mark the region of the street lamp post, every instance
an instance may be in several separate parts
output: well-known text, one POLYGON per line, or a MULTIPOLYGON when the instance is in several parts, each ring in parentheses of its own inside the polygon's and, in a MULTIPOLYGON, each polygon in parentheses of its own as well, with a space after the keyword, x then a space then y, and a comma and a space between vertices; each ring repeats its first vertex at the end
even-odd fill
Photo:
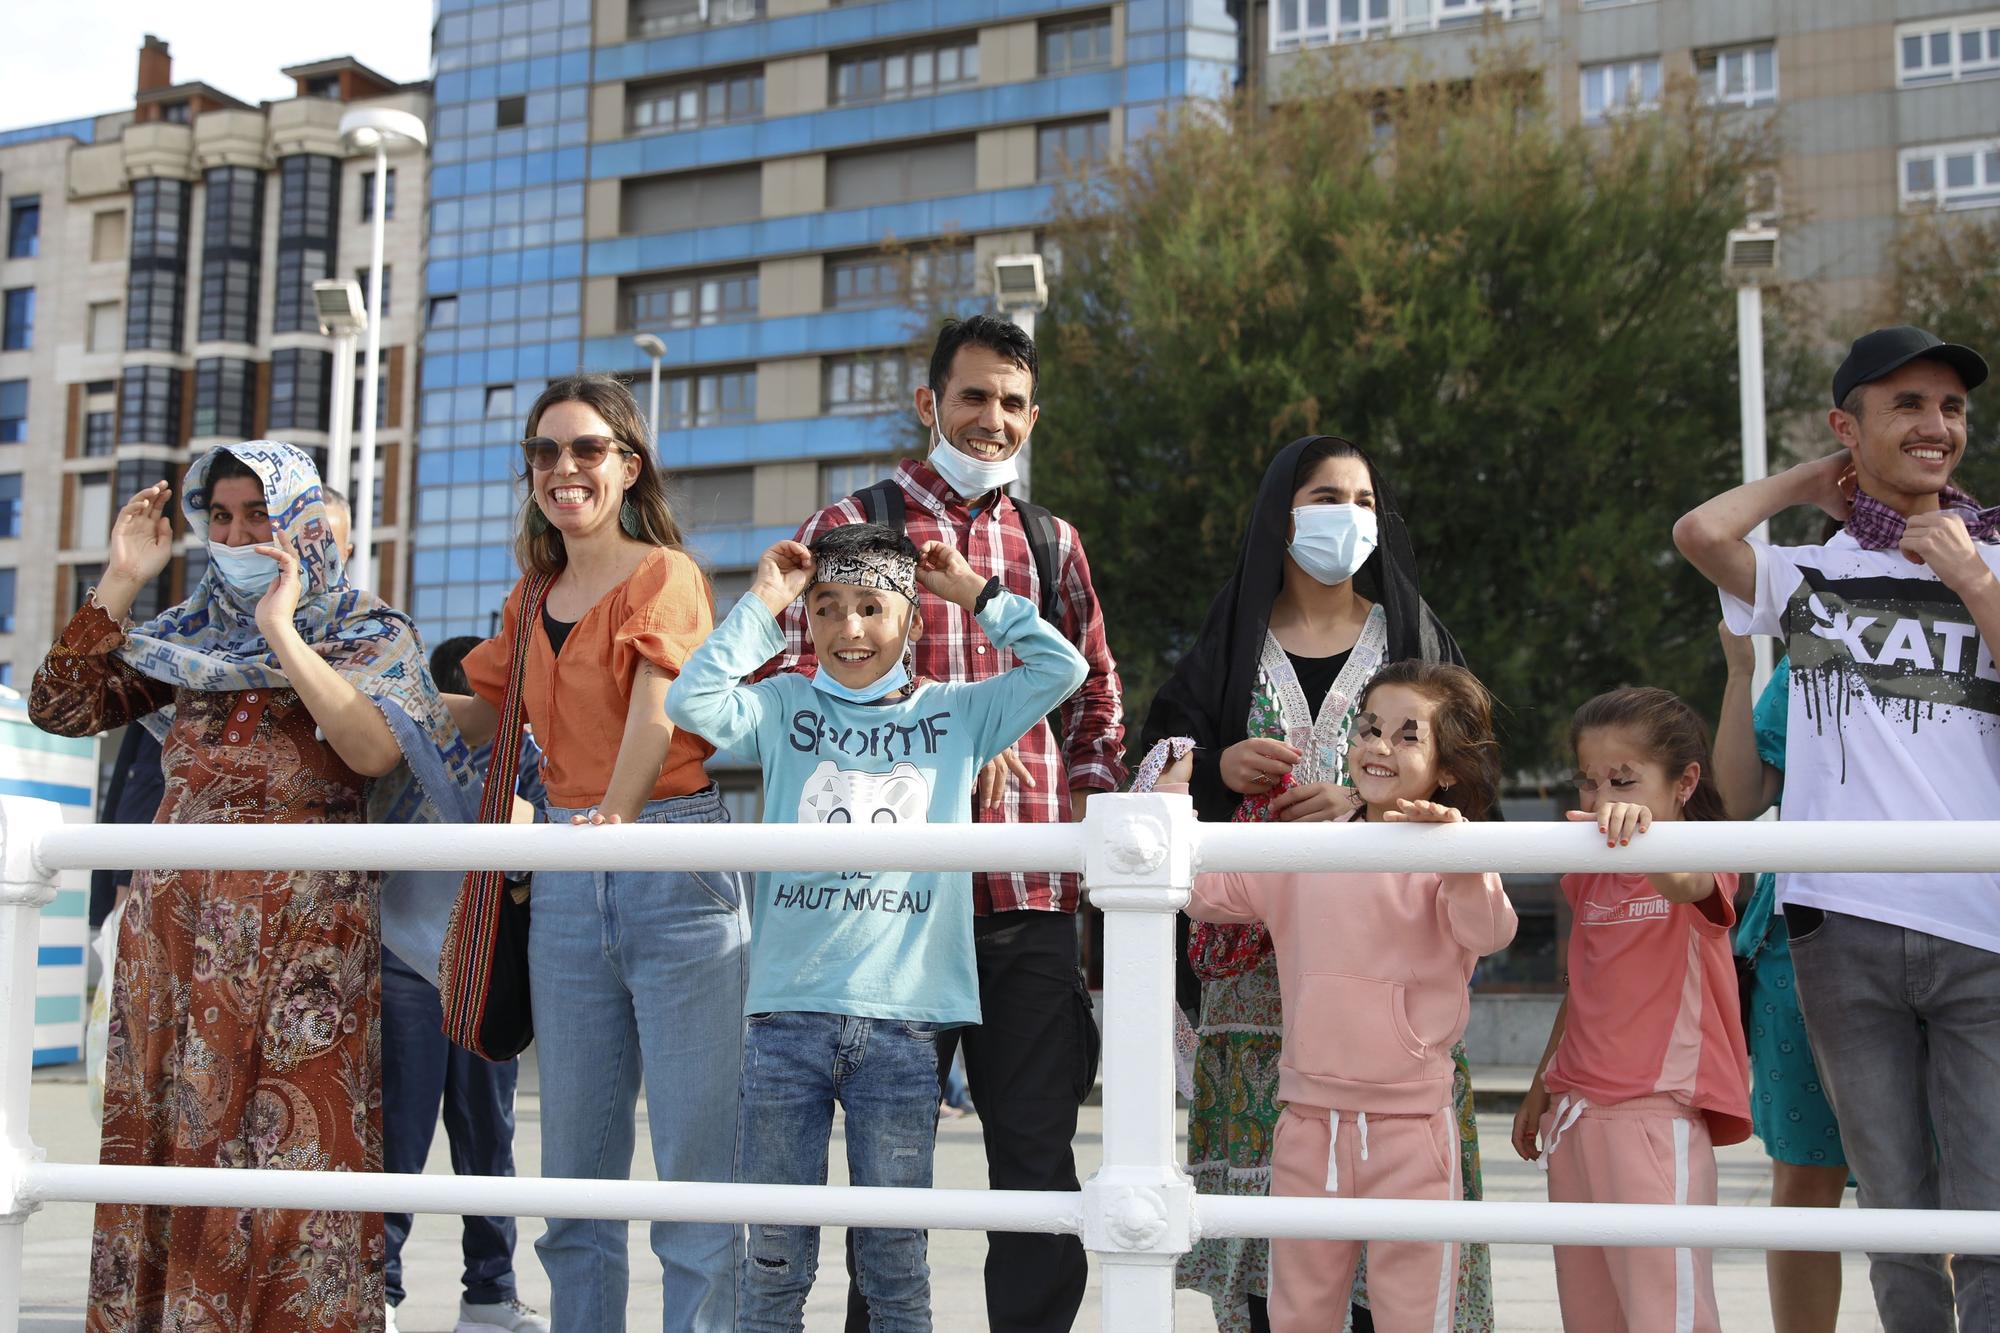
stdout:
MULTIPOLYGON (((997 256, 994 260, 992 272, 996 306, 1001 314, 1016 324, 1032 340, 1035 334, 1036 317, 1049 303, 1042 255, 1035 253, 997 256)), ((1011 489, 1012 496, 1023 501, 1031 499, 1031 442, 1024 441, 1017 460, 1017 478, 1011 489)))
POLYGON ((371 262, 368 298, 359 472, 353 497, 355 559, 350 579, 357 587, 373 587, 373 532, 381 328, 383 323, 382 290, 388 185, 388 148, 395 140, 420 149, 427 145, 427 132, 422 119, 408 112, 382 108, 358 108, 344 113, 339 124, 344 147, 351 153, 373 151, 375 156, 371 262))
POLYGON ((359 285, 350 279, 316 280, 311 288, 322 333, 334 339, 336 367, 329 426, 328 484, 345 495, 350 490, 352 409, 356 335, 367 325, 367 315, 359 285))
POLYGON ((653 431, 656 449, 662 432, 659 418, 661 385, 661 366, 666 350, 663 340, 656 335, 643 333, 634 337, 634 343, 640 351, 651 359, 651 380, 648 421, 653 431))
MULTIPOLYGON (((1776 279, 1779 266, 1779 232, 1761 218, 1753 217, 1747 226, 1732 230, 1727 237, 1724 271, 1737 285, 1740 434, 1744 484, 1766 477, 1768 452, 1766 432, 1761 285, 1776 279)), ((1774 669, 1772 641, 1764 636, 1753 637, 1756 664, 1752 681, 1753 698, 1760 696, 1774 669)), ((1751 536, 1760 541, 1769 541, 1769 523, 1760 524, 1751 536)))

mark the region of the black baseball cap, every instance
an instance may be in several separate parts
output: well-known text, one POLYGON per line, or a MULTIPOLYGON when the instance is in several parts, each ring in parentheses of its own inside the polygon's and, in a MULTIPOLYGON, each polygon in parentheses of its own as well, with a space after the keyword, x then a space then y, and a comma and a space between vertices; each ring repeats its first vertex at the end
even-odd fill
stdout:
POLYGON ((1876 381, 1913 360, 1921 358, 1940 360, 1958 372, 1968 391, 1978 386, 1988 378, 1988 366, 1982 357, 1967 346, 1946 343, 1927 330, 1905 325, 1875 330, 1855 340, 1833 379, 1833 402, 1838 408, 1856 387, 1876 381))

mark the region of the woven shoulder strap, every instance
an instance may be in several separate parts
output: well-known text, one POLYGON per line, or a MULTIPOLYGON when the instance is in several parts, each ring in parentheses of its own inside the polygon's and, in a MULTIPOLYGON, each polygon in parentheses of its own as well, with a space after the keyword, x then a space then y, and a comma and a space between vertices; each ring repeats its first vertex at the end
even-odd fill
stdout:
POLYGON ((544 602, 557 576, 537 573, 524 580, 521 611, 518 618, 506 690, 501 704, 480 811, 480 823, 511 823, 512 800, 516 787, 521 749, 520 739, 525 712, 524 683, 527 656, 544 602))

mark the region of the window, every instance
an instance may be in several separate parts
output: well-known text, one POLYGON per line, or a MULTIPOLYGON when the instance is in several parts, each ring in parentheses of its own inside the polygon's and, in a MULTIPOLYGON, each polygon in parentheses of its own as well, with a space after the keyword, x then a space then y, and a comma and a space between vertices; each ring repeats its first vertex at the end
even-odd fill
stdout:
POLYGON ((95 213, 92 218, 91 258, 93 262, 113 262, 124 258, 126 249, 125 214, 123 210, 108 210, 95 213))
POLYGON ((118 350, 122 342, 122 325, 120 319, 121 302, 115 301, 91 302, 88 308, 87 350, 91 352, 112 352, 118 350))
POLYGON ((1630 111, 1658 108, 1661 92, 1661 68, 1658 58, 1584 66, 1580 72, 1582 117, 1585 124, 1601 124, 1610 116, 1630 111))
POLYGON ((674 505, 676 514, 686 526, 696 530, 748 527, 753 520, 754 469, 740 468, 722 471, 683 473, 677 477, 680 493, 674 505))
POLYGON ((822 506, 832 505, 891 475, 895 467, 894 460, 889 458, 874 458, 822 464, 820 468, 820 490, 822 506))
POLYGON ((107 545, 114 510, 111 503, 112 489, 112 474, 108 472, 78 475, 77 506, 70 546, 91 550, 107 545))
POLYGON ((337 245, 336 231, 339 214, 340 160, 327 154, 292 154, 278 161, 280 197, 273 332, 317 332, 319 325, 311 293, 312 283, 331 277, 337 245))
POLYGON ((526 120, 526 95, 514 95, 497 99, 495 124, 497 128, 510 128, 524 125, 526 120))
POLYGON ((1275 52, 1453 27, 1476 22, 1489 15, 1505 20, 1533 17, 1541 13, 1541 0, 1272 0, 1269 49, 1275 52))
POLYGON ((632 280, 625 285, 625 326, 634 329, 682 329, 757 317, 759 306, 759 274, 755 268, 718 273, 677 275, 659 278, 632 280))
POLYGON ((720 225, 757 219, 762 213, 762 168, 752 166, 714 171, 684 173, 626 182, 621 195, 621 226, 625 234, 644 234, 720 225))
POLYGON ((252 437, 254 430, 256 371, 255 362, 230 358, 203 358, 195 364, 195 397, 192 431, 194 437, 221 436, 240 440, 252 437))
POLYGON ((748 422, 755 418, 756 396, 756 377, 754 369, 739 369, 669 377, 662 383, 666 403, 666 428, 676 429, 748 422))
POLYGON ((1907 208, 1932 208, 1944 211, 2000 206, 2000 139, 1906 149, 1900 155, 1902 204, 1907 208))
POLYGON ((1757 45, 1709 53, 1698 57, 1697 68, 1703 99, 1712 104, 1749 108, 1774 105, 1777 100, 1777 65, 1775 45, 1766 43, 1757 45))
POLYGON ((188 182, 152 176, 134 182, 126 314, 125 349, 181 351, 185 292, 186 247, 191 191, 188 182))
POLYGON ((18 473, 0 474, 0 538, 11 538, 20 536, 21 531, 23 475, 18 473))
POLYGON ((2000 74, 2000 13, 1988 13, 1902 25, 1897 29, 1898 81, 1903 87, 2000 74))
POLYGON ((514 414, 514 391, 512 385, 487 386, 485 394, 484 415, 487 420, 512 418, 514 414))
MULTIPOLYGON (((372 223, 374 215, 375 172, 371 170, 362 173, 361 180, 359 222, 372 223)), ((387 170, 386 183, 385 218, 391 219, 395 218, 396 189, 396 168, 392 167, 387 170)))
POLYGON ((24 380, 0 381, 0 444, 25 442, 26 437, 28 406, 28 381, 24 380))
POLYGON ((85 417, 83 452, 84 457, 107 457, 115 453, 116 411, 105 410, 88 412, 85 417))
POLYGON ((1038 127, 1037 148, 1037 179, 1042 180, 1059 180, 1070 174, 1104 162, 1109 157, 1110 133, 1108 116, 1038 127))
MULTIPOLYGON (((1083 18, 1043 22, 1040 29, 1040 56, 1041 72, 1045 77, 1110 66, 1112 57, 1111 42, 1111 21, 1108 12, 1083 18)), ((1387 0, 1376 0, 1385 6, 1387 0)))
POLYGON ((652 82, 633 86, 627 101, 627 120, 630 130, 681 130, 760 117, 764 111, 764 75, 761 67, 709 75, 701 79, 652 82))
MULTIPOLYGON (((382 283, 380 299, 380 308, 385 318, 392 307, 392 287, 393 265, 385 263, 382 269, 382 283)), ((370 268, 355 269, 355 279, 363 294, 364 306, 367 302, 370 290, 370 268)))
POLYGON ((971 293, 976 287, 976 257, 972 245, 966 244, 909 255, 894 255, 875 252, 829 258, 826 264, 825 305, 831 308, 860 308, 933 298, 950 298, 971 293))
POLYGON ((891 51, 871 51, 838 58, 832 62, 830 100, 837 105, 928 95, 940 90, 977 83, 979 72, 978 42, 976 32, 891 51))
POLYGON ((24 350, 32 347, 35 311, 35 289, 31 287, 7 289, 4 294, 4 316, 0 318, 0 350, 24 350))
POLYGON ((971 138, 930 142, 828 157, 826 183, 827 203, 830 208, 861 207, 895 201, 942 196, 972 190, 975 182, 975 146, 971 138))
POLYGON ((630 36, 634 38, 655 36, 705 24, 716 25, 752 21, 764 13, 764 0, 632 0, 630 11, 630 36))
MULTIPOLYGON (((356 434, 360 431, 364 417, 365 387, 367 382, 364 363, 356 365, 351 398, 351 425, 356 434)), ((390 399, 387 365, 378 366, 377 380, 376 423, 378 431, 387 428, 390 399)), ((380 489, 377 489, 377 498, 379 511, 380 489)))
POLYGON ((40 203, 38 194, 12 198, 8 205, 7 258, 32 258, 38 256, 39 244, 40 203))
POLYGON ((332 354, 304 348, 292 348, 272 352, 270 368, 268 429, 324 431, 328 429, 332 370, 332 354))
POLYGON ((254 343, 262 248, 264 173, 247 167, 213 167, 204 172, 205 194, 200 314, 198 328, 199 342, 254 343))
POLYGON ((909 389, 921 378, 904 351, 864 353, 827 358, 822 361, 822 407, 828 415, 866 414, 892 410, 907 405, 909 389))
POLYGON ((432 297, 429 302, 427 321, 427 326, 433 328, 453 327, 457 324, 458 306, 458 298, 453 295, 432 297))
POLYGON ((161 112, 161 119, 167 123, 185 125, 191 123, 192 111, 191 104, 185 100, 165 105, 161 112))
POLYGON ((120 441, 126 443, 147 443, 177 445, 182 442, 179 436, 182 374, 173 368, 157 366, 128 366, 123 372, 120 393, 120 441))
POLYGON ((15 628, 16 594, 17 572, 13 569, 0 569, 0 633, 12 633, 15 628))
POLYGON ((327 100, 341 100, 340 78, 337 73, 309 78, 305 83, 303 96, 327 100))

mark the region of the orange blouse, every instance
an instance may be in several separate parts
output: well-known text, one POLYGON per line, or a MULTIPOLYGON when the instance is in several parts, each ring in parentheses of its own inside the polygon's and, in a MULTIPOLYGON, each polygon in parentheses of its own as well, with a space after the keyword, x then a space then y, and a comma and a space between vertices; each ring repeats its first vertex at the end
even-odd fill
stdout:
MULTIPOLYGON (((706 578, 685 552, 657 547, 626 582, 607 593, 575 623, 558 657, 540 624, 525 627, 531 634, 524 679, 524 709, 544 758, 542 777, 552 805, 584 809, 600 803, 613 773, 624 732, 633 684, 642 657, 672 677, 712 629, 712 596, 706 578)), ((521 619, 524 580, 507 597, 500 634, 479 645, 464 658, 463 667, 472 692, 498 708, 501 704, 521 619)), ((695 734, 676 729, 650 799, 678 797, 699 791, 709 782, 702 766, 714 748, 695 734)))

